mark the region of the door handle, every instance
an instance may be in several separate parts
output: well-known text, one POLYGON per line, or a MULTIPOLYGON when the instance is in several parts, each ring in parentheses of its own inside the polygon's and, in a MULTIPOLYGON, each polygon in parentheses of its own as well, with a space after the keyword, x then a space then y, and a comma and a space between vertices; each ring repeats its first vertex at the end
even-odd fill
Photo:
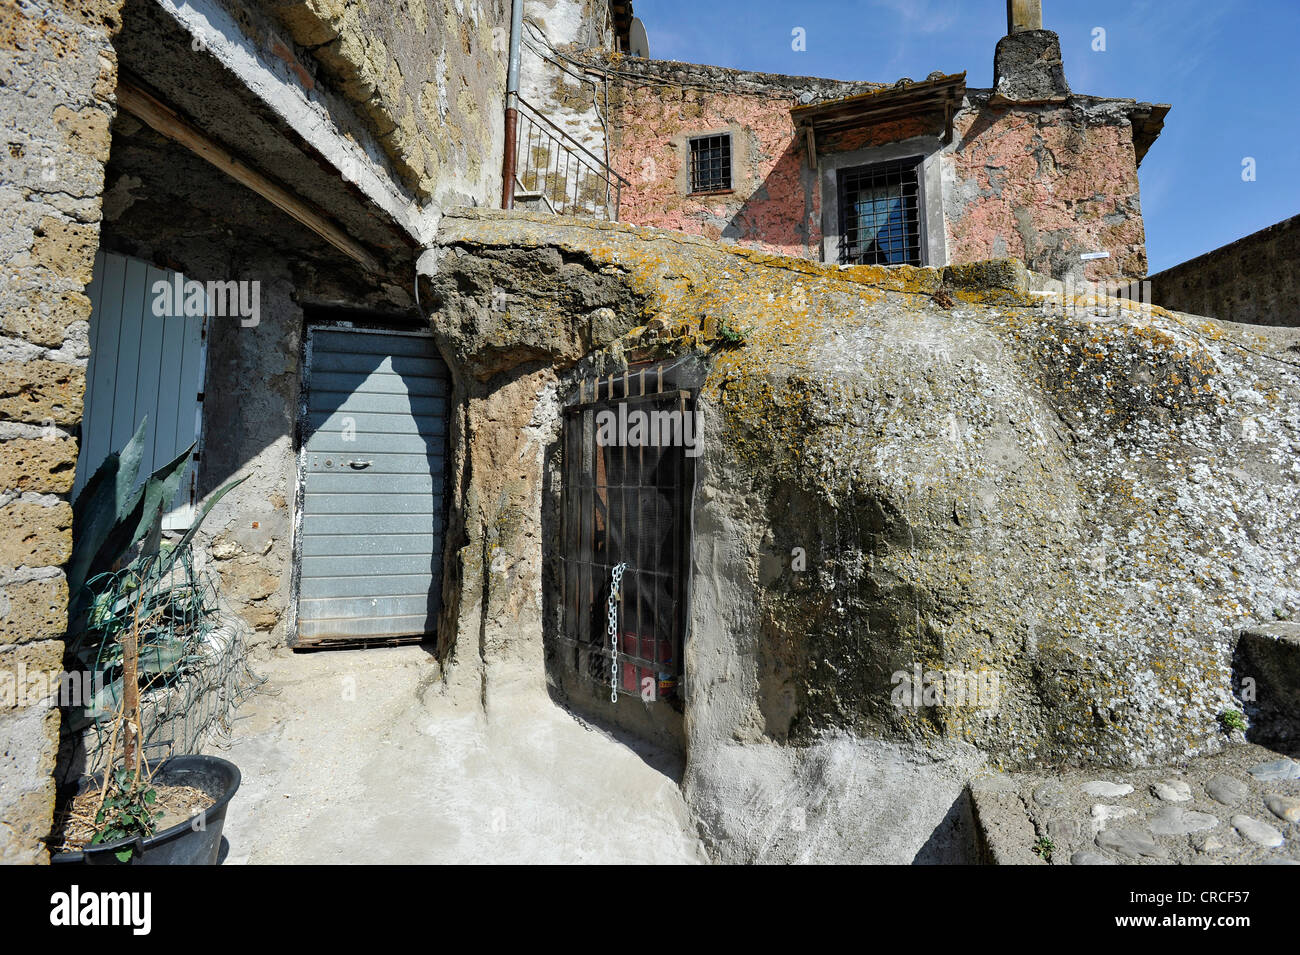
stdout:
POLYGON ((374 461, 348 460, 347 465, 355 470, 360 470, 368 467, 372 465, 374 461))

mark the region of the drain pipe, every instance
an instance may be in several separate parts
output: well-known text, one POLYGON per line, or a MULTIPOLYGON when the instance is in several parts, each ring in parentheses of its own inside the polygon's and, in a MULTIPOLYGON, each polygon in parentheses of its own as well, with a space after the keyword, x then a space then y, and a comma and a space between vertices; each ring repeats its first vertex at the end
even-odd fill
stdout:
POLYGON ((505 116, 505 142, 503 162, 503 180, 502 209, 513 209, 515 186, 519 88, 520 52, 524 0, 512 0, 505 116))

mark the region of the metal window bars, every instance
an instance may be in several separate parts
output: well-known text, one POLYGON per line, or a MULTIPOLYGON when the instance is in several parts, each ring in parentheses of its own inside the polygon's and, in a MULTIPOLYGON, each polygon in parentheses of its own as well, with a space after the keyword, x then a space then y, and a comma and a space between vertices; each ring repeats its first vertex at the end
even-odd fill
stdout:
POLYGON ((919 159, 904 159, 841 170, 838 177, 840 244, 840 264, 906 265, 922 265, 919 207, 920 191, 918 176, 919 159))
POLYGON ((695 397, 666 381, 662 366, 581 382, 577 401, 565 408, 561 535, 561 659, 579 676, 609 691, 614 664, 618 690, 648 702, 677 699, 681 677, 690 541, 689 510, 694 477, 693 458, 686 454, 685 432, 674 428, 694 427, 695 397), (603 441, 597 420, 603 410, 620 416, 621 405, 630 419, 633 411, 649 412, 644 420, 656 421, 683 440, 660 440, 657 444, 603 441), (618 611, 617 658, 608 633, 606 603, 610 595, 612 570, 621 563, 627 564, 617 596, 618 611))
POLYGON ((692 138, 689 142, 690 158, 690 183, 692 193, 724 191, 732 188, 732 158, 730 133, 692 138))
POLYGON ((599 218, 615 221, 619 218, 622 188, 629 183, 603 161, 524 100, 517 97, 518 115, 516 130, 515 202, 522 204, 536 203, 553 214, 599 218))

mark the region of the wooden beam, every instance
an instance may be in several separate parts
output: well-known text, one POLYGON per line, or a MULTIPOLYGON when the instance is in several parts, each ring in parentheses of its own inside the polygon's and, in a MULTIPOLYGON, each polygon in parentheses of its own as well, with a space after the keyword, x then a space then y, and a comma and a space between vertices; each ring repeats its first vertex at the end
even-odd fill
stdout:
POLYGON ((143 122, 161 134, 187 148, 238 182, 255 192, 373 273, 382 273, 383 269, 378 260, 327 217, 318 212, 305 200, 244 163, 156 98, 125 79, 119 79, 117 101, 120 108, 143 122))
POLYGON ((816 148, 815 131, 813 126, 810 124, 805 127, 807 151, 807 161, 810 169, 816 170, 817 166, 817 155, 816 148))

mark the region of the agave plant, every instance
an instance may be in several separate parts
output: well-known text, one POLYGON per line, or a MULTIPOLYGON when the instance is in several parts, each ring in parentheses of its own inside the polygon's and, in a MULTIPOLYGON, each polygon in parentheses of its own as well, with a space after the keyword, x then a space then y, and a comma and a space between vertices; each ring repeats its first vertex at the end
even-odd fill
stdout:
MULTIPOLYGON (((150 630, 138 626, 142 609, 148 619, 165 619, 196 597, 186 589, 165 586, 174 563, 183 555, 209 512, 222 497, 245 479, 229 482, 211 495, 193 523, 174 544, 162 541, 161 528, 164 510, 176 496, 194 444, 140 482, 139 477, 148 419, 144 419, 126 446, 106 458, 73 502, 73 551, 66 571, 71 600, 69 654, 84 668, 133 670, 148 680, 178 666, 186 648, 175 641, 150 641, 150 630), (135 660, 126 659, 127 642, 133 644, 135 660)), ((120 677, 101 689, 91 709, 104 715, 132 693, 120 677)))
MULTIPOLYGON (((117 677, 99 691, 88 715, 92 720, 116 716, 110 736, 122 733, 120 763, 115 763, 111 744, 96 818, 98 843, 132 835, 147 837, 154 832, 157 814, 150 808, 155 798, 142 757, 140 686, 178 666, 187 649, 185 640, 169 635, 151 643, 141 615, 165 621, 177 604, 195 599, 186 588, 167 586, 172 565, 183 555, 212 507, 243 479, 230 482, 212 494, 194 522, 175 544, 163 544, 161 530, 164 508, 175 498, 193 445, 138 484, 147 418, 120 452, 110 454, 73 502, 73 552, 67 571, 72 600, 70 653, 84 665, 95 663, 120 671, 117 677), (87 636, 96 635, 93 646, 87 636)), ((117 853, 120 862, 130 859, 131 848, 117 853)))

